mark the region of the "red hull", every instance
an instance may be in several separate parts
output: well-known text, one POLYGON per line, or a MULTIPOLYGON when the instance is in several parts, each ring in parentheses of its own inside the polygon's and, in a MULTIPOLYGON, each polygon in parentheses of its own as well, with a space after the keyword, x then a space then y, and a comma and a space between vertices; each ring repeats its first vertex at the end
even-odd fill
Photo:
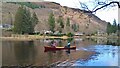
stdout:
POLYGON ((76 49, 76 46, 71 46, 70 48, 60 47, 56 47, 44 46, 46 52, 47 51, 52 51, 59 50, 72 49, 76 49))

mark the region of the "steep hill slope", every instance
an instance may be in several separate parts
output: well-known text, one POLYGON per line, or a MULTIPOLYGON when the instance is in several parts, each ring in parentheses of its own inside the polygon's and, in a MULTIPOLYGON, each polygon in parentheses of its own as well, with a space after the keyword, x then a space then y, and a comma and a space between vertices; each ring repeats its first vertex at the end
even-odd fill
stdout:
MULTIPOLYGON (((96 16, 90 13, 85 13, 87 12, 79 9, 71 8, 64 6, 60 6, 62 5, 52 2, 33 2, 33 4, 36 4, 40 6, 44 6, 44 8, 39 8, 33 9, 29 8, 31 12, 35 12, 37 14, 39 21, 40 22, 36 25, 35 29, 36 31, 40 31, 41 32, 43 30, 49 30, 48 19, 50 13, 53 12, 56 20, 58 19, 59 16, 62 16, 64 20, 64 25, 66 25, 66 21, 67 18, 70 18, 70 22, 71 26, 69 27, 69 31, 66 28, 66 26, 65 27, 63 30, 64 33, 69 32, 74 32, 74 33, 76 32, 72 29, 72 25, 75 24, 79 25, 79 28, 77 32, 81 32, 86 34, 90 34, 95 33, 99 31, 104 32, 106 32, 107 22, 103 21, 96 16)), ((12 24, 14 21, 14 17, 18 7, 20 6, 19 4, 5 3, 3 3, 3 9, 2 13, 3 21, 2 23, 8 23, 12 24)), ((55 27, 56 31, 58 26, 57 24, 57 20, 56 22, 56 29, 55 27)))

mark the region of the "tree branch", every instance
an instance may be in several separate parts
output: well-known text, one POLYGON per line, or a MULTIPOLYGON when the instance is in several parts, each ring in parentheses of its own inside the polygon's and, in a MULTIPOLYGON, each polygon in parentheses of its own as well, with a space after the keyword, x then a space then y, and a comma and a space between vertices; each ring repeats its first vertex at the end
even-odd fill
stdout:
POLYGON ((118 1, 113 1, 108 4, 106 4, 102 6, 101 7, 96 9, 93 11, 91 11, 92 13, 98 11, 98 10, 108 6, 115 3, 119 6, 117 7, 120 8, 120 5, 118 1))

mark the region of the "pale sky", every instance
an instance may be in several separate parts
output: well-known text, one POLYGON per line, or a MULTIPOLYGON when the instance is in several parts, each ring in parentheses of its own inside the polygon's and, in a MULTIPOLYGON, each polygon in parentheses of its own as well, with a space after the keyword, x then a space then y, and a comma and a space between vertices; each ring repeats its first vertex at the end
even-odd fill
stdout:
MULTIPOLYGON (((118 8, 116 7, 112 8, 103 10, 104 9, 102 9, 96 12, 95 15, 99 17, 99 18, 108 22, 113 23, 113 21, 115 18, 118 24, 118 8)), ((79 1, 83 2, 87 3, 85 2, 91 1, 93 0, 44 0, 47 1, 51 1, 59 3, 63 6, 73 7, 74 8, 80 8, 80 6, 79 1)))

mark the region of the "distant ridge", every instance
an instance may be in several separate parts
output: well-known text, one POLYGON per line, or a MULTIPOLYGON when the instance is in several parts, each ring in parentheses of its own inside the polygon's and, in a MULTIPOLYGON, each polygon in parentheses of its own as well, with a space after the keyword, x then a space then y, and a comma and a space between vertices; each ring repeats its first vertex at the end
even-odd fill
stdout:
MULTIPOLYGON (((36 31, 40 31, 41 32, 43 30, 49 30, 48 19, 50 13, 53 12, 56 20, 57 20, 59 16, 62 16, 64 20, 64 25, 66 25, 66 23, 66 19, 69 18, 70 18, 70 23, 71 25, 69 29, 70 30, 69 32, 77 33, 74 31, 73 32, 72 25, 75 24, 79 25, 79 30, 77 32, 79 32, 87 34, 93 34, 99 31, 102 31, 100 32, 104 33, 106 32, 107 22, 102 20, 95 15, 91 13, 90 13, 87 11, 75 8, 71 8, 66 6, 62 6, 58 3, 52 2, 32 2, 30 3, 35 4, 39 6, 45 6, 41 8, 36 8, 34 9, 28 8, 32 11, 30 12, 34 12, 36 13, 38 17, 40 22, 36 25, 35 29, 36 31)), ((8 13, 10 12, 11 13, 13 18, 12 19, 14 22, 14 16, 16 12, 18 7, 19 7, 19 4, 7 3, 3 3, 3 12, 2 10, 3 18, 3 22, 1 23, 10 23, 10 18, 8 13)), ((63 33, 65 33, 69 30, 66 30, 66 26, 65 27, 63 31, 63 33)), ((57 30, 57 26, 58 28, 57 24, 55 29, 57 30)))

